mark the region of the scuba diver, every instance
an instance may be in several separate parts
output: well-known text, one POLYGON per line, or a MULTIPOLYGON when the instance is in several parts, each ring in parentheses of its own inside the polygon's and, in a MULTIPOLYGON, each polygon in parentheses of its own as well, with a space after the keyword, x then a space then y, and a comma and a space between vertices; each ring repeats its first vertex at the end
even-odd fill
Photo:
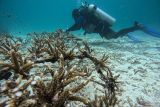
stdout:
POLYGON ((74 18, 75 22, 76 23, 69 28, 65 31, 67 32, 79 30, 82 28, 85 32, 84 31, 84 35, 94 33, 98 33, 102 38, 111 39, 120 37, 124 36, 130 32, 132 32, 138 30, 142 30, 142 31, 146 30, 144 26, 143 25, 138 23, 139 22, 135 22, 134 25, 128 28, 123 29, 117 32, 115 31, 111 28, 114 23, 115 23, 116 19, 106 13, 95 5, 91 4, 87 4, 85 1, 85 3, 81 3, 83 4, 77 9, 74 9, 72 12, 72 17, 74 18))

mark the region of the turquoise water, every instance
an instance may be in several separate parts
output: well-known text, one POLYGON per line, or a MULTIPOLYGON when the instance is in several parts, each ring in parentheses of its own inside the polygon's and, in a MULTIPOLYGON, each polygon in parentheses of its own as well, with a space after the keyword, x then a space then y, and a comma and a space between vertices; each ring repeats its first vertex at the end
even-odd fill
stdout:
MULTIPOLYGON (((134 21, 137 21, 146 25, 149 26, 148 30, 151 35, 155 29, 159 31, 159 35, 152 36, 145 32, 139 31, 131 32, 126 36, 115 39, 103 39, 97 34, 88 34, 82 37, 83 31, 70 32, 74 34, 73 36, 80 36, 81 39, 74 38, 69 34, 67 41, 63 39, 61 40, 61 35, 67 35, 59 31, 53 34, 56 38, 50 36, 48 38, 46 33, 32 33, 35 32, 52 32, 59 28, 64 30, 71 26, 74 22, 72 15, 72 10, 79 7, 84 0, 0 0, 0 41, 1 46, 0 47, 0 79, 1 79, 3 72, 8 73, 5 77, 9 77, 9 71, 14 75, 8 79, 9 80, 13 81, 13 85, 16 78, 18 77, 14 71, 18 72, 25 67, 24 63, 29 63, 33 62, 33 69, 30 69, 28 76, 35 76, 35 78, 32 85, 37 84, 36 80, 48 80, 44 82, 48 84, 50 78, 47 73, 48 71, 53 72, 57 77, 60 70, 64 71, 64 76, 74 70, 74 68, 78 70, 72 74, 80 70, 92 72, 93 76, 97 82, 104 82, 100 75, 99 64, 95 62, 97 61, 101 59, 104 54, 109 57, 105 63, 110 69, 114 76, 120 75, 118 78, 118 86, 119 90, 116 90, 116 96, 120 102, 116 107, 160 107, 160 59, 160 38, 156 38, 160 35, 160 0, 85 0, 89 3, 93 3, 106 12, 118 20, 113 26, 113 29, 117 31, 126 27, 132 26, 134 21), (69 55, 75 57, 72 59, 81 58, 70 62, 66 59, 64 70, 63 67, 57 68, 58 64, 63 65, 63 57, 68 55, 69 50, 73 50, 73 55, 71 52, 69 55), (1 34, 5 32, 13 34, 15 38, 5 38, 1 34), (93 48, 93 52, 89 53, 92 57, 82 58, 86 53, 84 52, 92 51, 93 48), (19 49, 15 49, 12 45, 20 47, 19 49), (14 70, 10 70, 7 65, 12 68, 15 66, 14 70), (30 36, 26 36, 26 34, 32 32, 30 36), (19 67, 17 70, 17 61, 19 63, 19 67), (82 44, 80 40, 80 39, 84 40, 82 44), (18 35, 22 38, 16 38, 18 35), (56 57, 58 62, 55 63, 56 57), (88 59, 95 60, 93 62, 88 59), (14 56, 17 56, 16 61, 14 56), (89 44, 89 47, 85 44, 89 44), (94 57, 98 59, 96 61, 94 57), (23 58, 24 62, 21 62, 23 58), (69 70, 70 67, 73 70, 69 70), (44 70, 44 76, 42 75, 44 70), (57 39, 58 35, 60 38, 57 39)), ((75 95, 82 95, 87 97, 92 101, 95 95, 101 96, 103 91, 109 91, 108 87, 112 81, 105 79, 105 86, 102 87, 91 82, 80 92, 75 95)), ((5 89, 1 86, 12 82, 6 82, 7 80, 0 80, 0 94, 5 94, 0 96, 0 107, 5 107, 1 106, 2 102, 8 100, 8 96, 19 96, 18 94, 9 90, 9 94, 5 95, 7 92, 3 93, 5 89)), ((61 89, 51 97, 46 95, 47 100, 53 103, 58 101, 59 95, 65 90, 61 89)), ((79 103, 69 102, 70 105, 64 107, 87 107, 85 106, 80 106, 79 103)), ((28 87, 25 93, 30 92, 30 95, 36 92, 28 87)), ((81 77, 75 82, 77 85, 82 82, 81 77)), ((72 88, 75 84, 70 84, 65 88, 72 88)), ((40 100, 36 97, 35 101, 32 100, 31 104, 40 100)), ((51 91, 46 90, 43 94, 47 94, 51 91)), ((17 90, 17 87, 11 90, 17 90)), ((42 100, 42 105, 45 106, 45 105, 42 100)), ((26 103, 22 101, 20 104, 26 103)), ((69 80, 63 79, 67 82, 69 80)), ((85 77, 84 80, 89 78, 85 77)), ((44 101, 45 104, 49 103, 44 101)), ((92 75, 88 76, 92 78, 92 75)), ((69 91, 67 93, 73 93, 69 91)))
MULTIPOLYGON (((72 25, 74 21, 72 18, 71 13, 74 8, 78 7, 83 0, 0 0, 0 31, 3 32, 8 32, 16 34, 21 33, 21 34, 25 34, 28 32, 39 31, 37 32, 48 31, 52 31, 60 28, 65 29, 72 25)), ((104 10, 117 19, 116 25, 112 26, 116 29, 118 29, 132 25, 135 20, 139 20, 138 21, 146 24, 153 27, 158 28, 160 24, 160 5, 159 7, 160 1, 158 0, 138 0, 140 1, 134 0, 87 0, 88 3, 93 3, 97 5, 99 7, 104 10)))

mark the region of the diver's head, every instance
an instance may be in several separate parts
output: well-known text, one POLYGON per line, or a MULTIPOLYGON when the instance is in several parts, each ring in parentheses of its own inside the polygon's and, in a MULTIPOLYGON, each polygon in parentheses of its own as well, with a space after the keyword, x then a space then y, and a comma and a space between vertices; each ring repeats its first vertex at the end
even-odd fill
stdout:
POLYGON ((72 13, 72 16, 74 19, 79 17, 80 15, 79 9, 74 9, 72 13))

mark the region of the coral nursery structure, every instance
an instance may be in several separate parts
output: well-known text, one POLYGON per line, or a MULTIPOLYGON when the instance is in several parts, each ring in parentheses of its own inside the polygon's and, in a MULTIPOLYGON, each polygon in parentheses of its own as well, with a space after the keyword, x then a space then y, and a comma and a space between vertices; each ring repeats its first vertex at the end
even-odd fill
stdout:
MULTIPOLYGON (((87 43, 83 41, 83 40, 61 30, 57 30, 56 32, 50 33, 45 32, 41 33, 32 33, 28 34, 28 41, 23 41, 17 38, 10 36, 2 35, 0 39, 4 41, 0 47, 0 55, 1 59, 0 64, 0 78, 1 82, 0 89, 1 98, 0 107, 77 107, 112 107, 118 105, 117 95, 118 84, 117 80, 118 76, 113 76, 113 75, 106 63, 108 58, 106 55, 103 55, 101 59, 97 58, 93 54, 94 52, 87 43), (93 93, 96 97, 92 97, 85 91, 87 86, 91 83, 102 87, 99 93, 93 93), (97 77, 93 76, 98 73, 97 77)), ((97 88, 93 89, 97 91, 97 88)))

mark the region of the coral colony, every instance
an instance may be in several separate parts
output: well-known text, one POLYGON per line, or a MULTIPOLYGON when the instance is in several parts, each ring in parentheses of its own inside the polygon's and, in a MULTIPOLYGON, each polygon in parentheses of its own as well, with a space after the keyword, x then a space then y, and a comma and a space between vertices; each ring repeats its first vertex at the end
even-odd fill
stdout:
POLYGON ((118 84, 117 80, 118 76, 113 76, 113 75, 107 64, 108 57, 104 54, 102 58, 96 58, 94 52, 87 43, 73 35, 69 33, 66 33, 61 30, 57 30, 56 32, 50 33, 45 32, 41 33, 34 33, 28 34, 28 40, 24 41, 19 38, 14 37, 7 34, 0 36, 1 41, 0 46, 0 58, 1 56, 0 65, 0 80, 3 81, 0 85, 0 96, 1 98, 0 107, 76 107, 74 106, 83 107, 112 107, 118 105, 117 93, 118 89, 118 84), (98 93, 93 93, 95 96, 91 96, 85 92, 87 86, 89 89, 89 84, 94 84, 96 88, 91 90, 99 90, 98 93), (97 74, 97 77, 96 77, 92 74, 97 74))

